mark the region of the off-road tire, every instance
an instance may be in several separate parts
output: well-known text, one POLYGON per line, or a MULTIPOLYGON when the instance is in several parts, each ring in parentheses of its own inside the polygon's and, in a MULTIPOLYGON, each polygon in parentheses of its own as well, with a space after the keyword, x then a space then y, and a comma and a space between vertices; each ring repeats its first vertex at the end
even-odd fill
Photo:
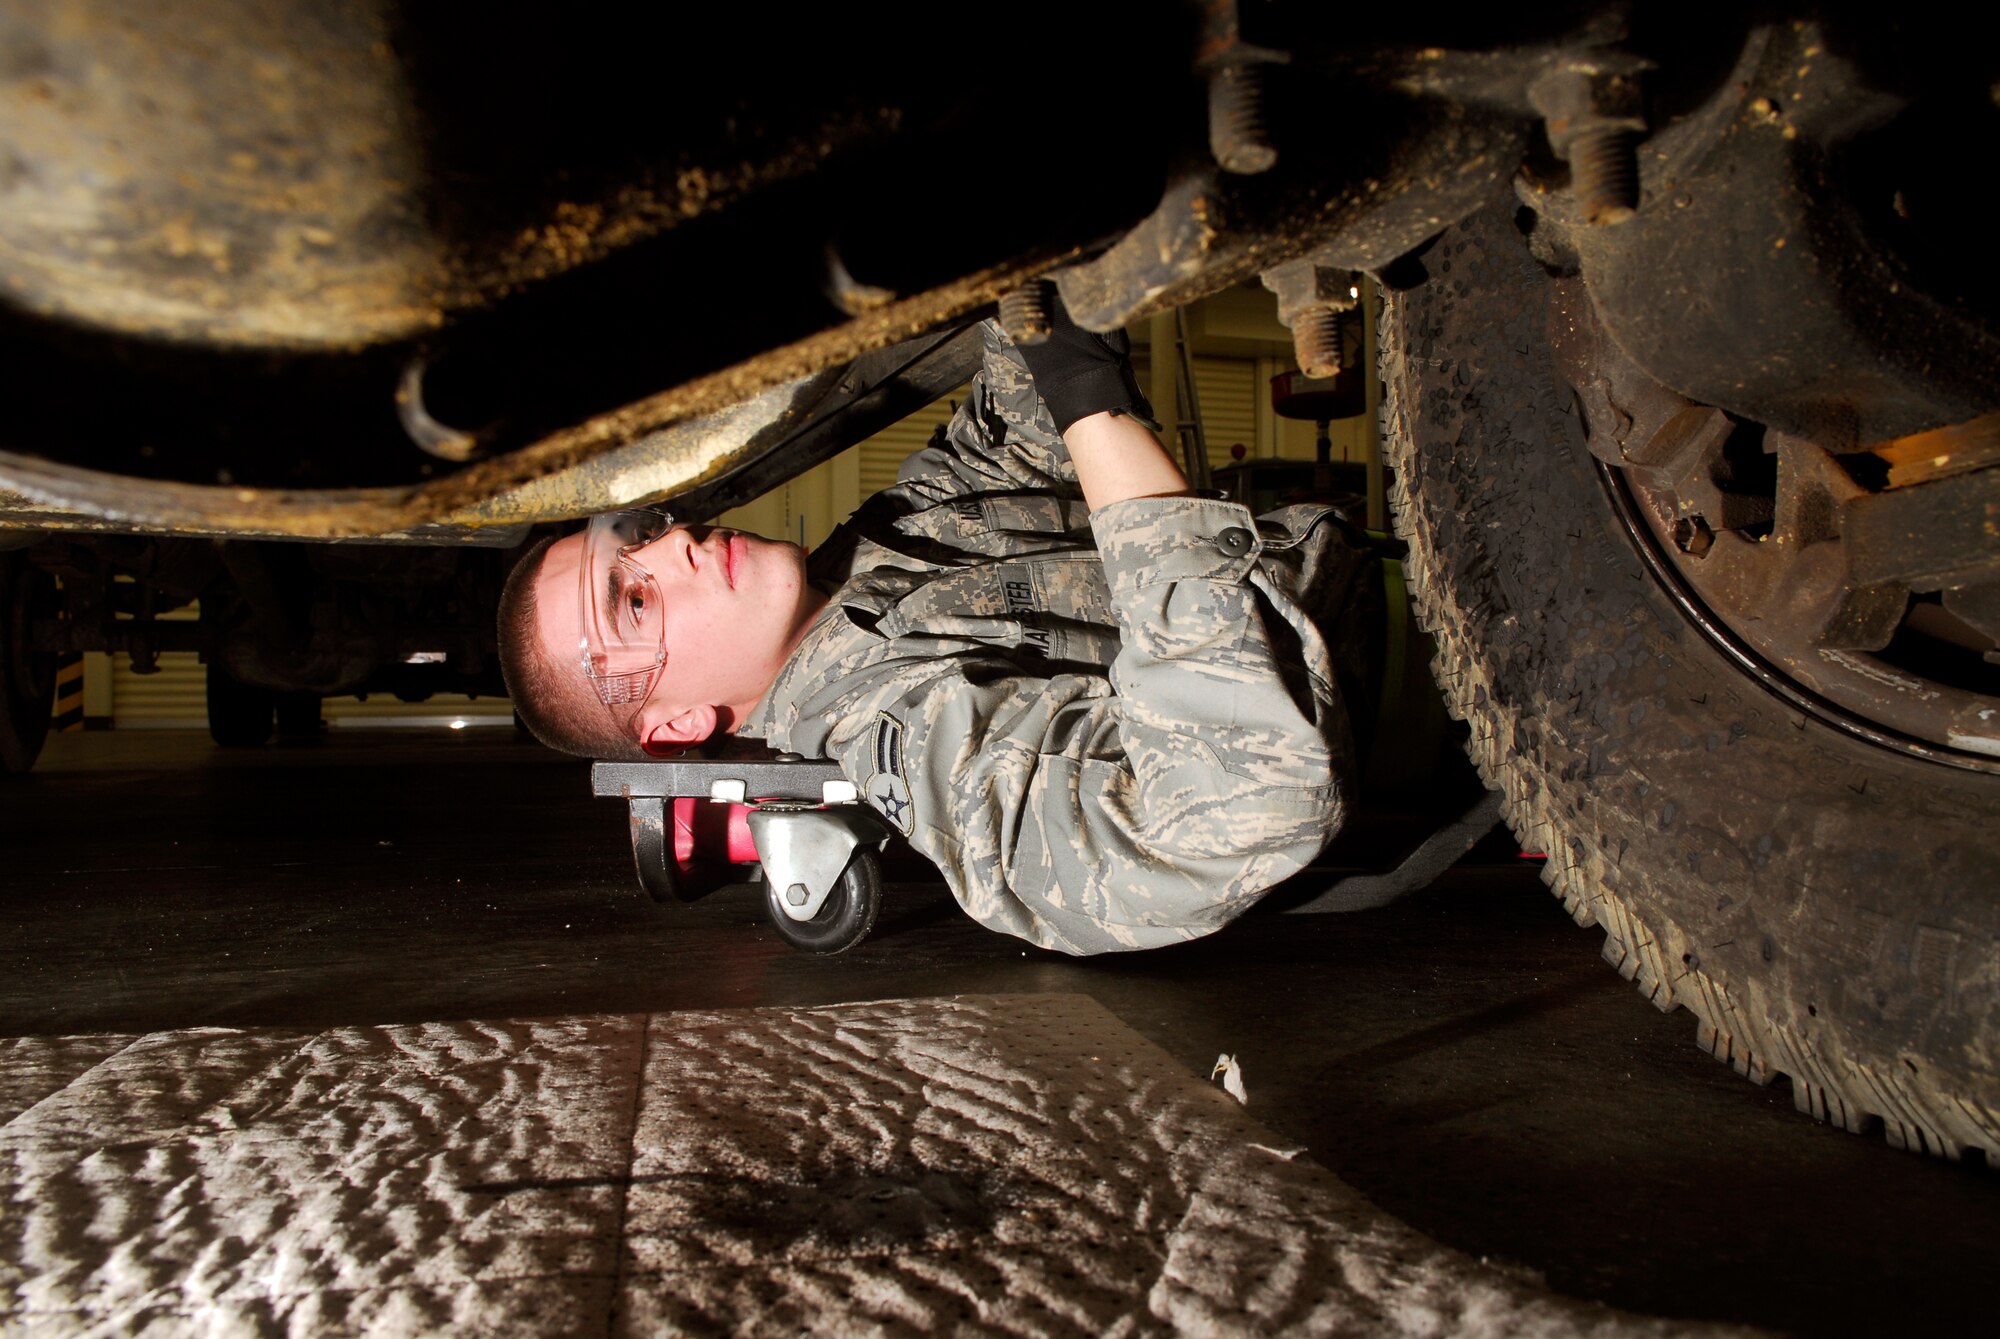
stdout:
POLYGON ((1579 923, 1604 928, 1604 956, 1662 1011, 1685 1005, 1696 1017, 1698 1044, 1759 1083, 1787 1075, 1798 1109, 1858 1131, 1879 1121, 1891 1144, 1958 1158, 1970 1151, 2000 1166, 2000 777, 1892 752, 1801 714, 1742 674, 1667 600, 1620 525, 1550 351, 1547 276, 1528 253, 1512 214, 1497 208, 1447 232, 1426 255, 1427 282, 1386 302, 1382 334, 1385 448, 1395 469, 1393 505, 1421 618, 1438 642, 1435 669, 1449 708, 1471 725, 1470 754, 1526 847, 1547 852, 1544 878, 1579 923))
POLYGON ((205 687, 206 720, 212 741, 222 748, 249 748, 261 746, 271 739, 275 728, 276 695, 265 689, 243 684, 216 664, 206 666, 205 687))
POLYGON ((327 725, 322 712, 323 702, 319 694, 310 691, 277 695, 274 700, 276 733, 281 740, 290 743, 301 743, 317 740, 324 736, 327 725))
POLYGON ((32 649, 30 635, 35 622, 55 615, 59 598, 53 577, 36 567, 21 552, 0 552, 0 775, 27 773, 32 767, 50 731, 58 656, 32 649))

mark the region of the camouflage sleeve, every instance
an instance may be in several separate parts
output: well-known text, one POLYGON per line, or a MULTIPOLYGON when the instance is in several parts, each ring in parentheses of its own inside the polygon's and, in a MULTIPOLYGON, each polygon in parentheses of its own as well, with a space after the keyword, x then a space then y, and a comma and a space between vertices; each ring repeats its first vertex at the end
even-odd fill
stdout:
POLYGON ((982 325, 983 359, 952 419, 929 445, 907 458, 899 472, 898 484, 911 485, 933 502, 963 493, 1030 488, 1081 496, 1067 450, 1017 348, 994 320, 982 325))
POLYGON ((1126 641, 1107 679, 1094 673, 1025 676, 1010 662, 980 649, 872 667, 869 686, 847 698, 827 746, 883 812, 938 864, 967 912, 986 925, 1055 949, 1081 954, 1158 946, 1211 933, 1313 858, 1344 819, 1350 747, 1324 644, 1257 567, 1260 539, 1244 507, 1197 499, 1141 499, 1105 508, 1094 516, 1126 641), (1288 689, 1279 656, 1301 656, 1310 670, 1303 694, 1288 689), (1273 636, 1274 628, 1301 630, 1313 640, 1273 636))

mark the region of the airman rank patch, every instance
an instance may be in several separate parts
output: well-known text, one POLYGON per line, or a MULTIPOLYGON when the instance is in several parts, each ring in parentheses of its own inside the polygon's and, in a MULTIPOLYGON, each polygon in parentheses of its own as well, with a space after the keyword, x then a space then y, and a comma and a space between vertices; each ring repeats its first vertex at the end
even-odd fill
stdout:
POLYGON ((910 837, 914 824, 911 797, 904 775, 903 739, 904 728, 901 722, 887 713, 879 713, 877 722, 873 754, 874 771, 865 787, 866 797, 901 835, 910 837))

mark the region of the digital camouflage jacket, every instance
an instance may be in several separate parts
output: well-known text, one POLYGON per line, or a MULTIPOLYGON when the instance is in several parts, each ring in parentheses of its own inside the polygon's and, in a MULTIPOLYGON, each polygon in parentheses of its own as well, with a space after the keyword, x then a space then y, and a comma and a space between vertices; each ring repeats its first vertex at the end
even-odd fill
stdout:
POLYGON ((833 596, 742 730, 780 748, 836 759, 888 821, 939 867, 959 903, 983 925, 1077 955, 1158 946, 1211 933, 1312 859, 1340 826, 1351 804, 1356 750, 1344 701, 1356 695, 1354 657, 1335 654, 1328 641, 1357 641, 1350 617, 1367 563, 1330 507, 1290 507, 1255 520, 1241 504, 1196 498, 1134 499, 1088 514, 1065 449, 1015 348, 988 322, 984 362, 950 424, 811 558, 810 576, 833 596))

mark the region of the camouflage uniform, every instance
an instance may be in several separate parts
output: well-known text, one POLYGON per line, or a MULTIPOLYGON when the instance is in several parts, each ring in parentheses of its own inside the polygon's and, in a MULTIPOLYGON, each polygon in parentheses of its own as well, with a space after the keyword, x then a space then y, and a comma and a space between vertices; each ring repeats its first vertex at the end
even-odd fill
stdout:
POLYGON ((811 575, 835 594, 742 730, 782 748, 837 759, 889 821, 938 866, 961 905, 985 926, 1077 954, 1166 945, 1212 932, 1312 859, 1341 824, 1351 804, 1355 749, 1344 700, 1356 691, 1321 630, 1356 640, 1343 624, 1366 565, 1332 508, 1290 507, 1257 520, 1239 503, 1191 498, 1125 500, 1088 515, 1062 442, 1014 346, 989 322, 983 367, 948 427, 812 557, 811 575))

